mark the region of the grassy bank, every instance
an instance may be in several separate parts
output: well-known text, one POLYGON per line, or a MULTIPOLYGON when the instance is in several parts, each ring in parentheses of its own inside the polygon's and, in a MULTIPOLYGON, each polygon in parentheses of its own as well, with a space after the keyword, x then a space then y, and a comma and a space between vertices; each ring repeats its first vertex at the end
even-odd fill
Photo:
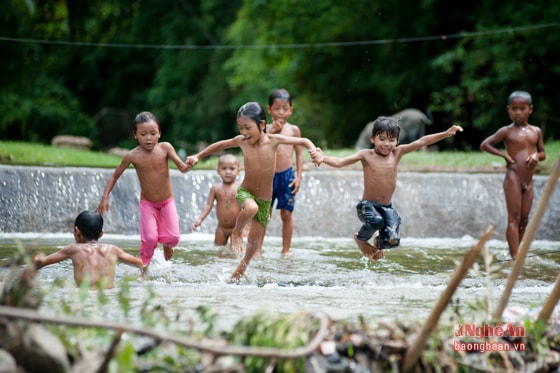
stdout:
MULTIPOLYGON (((0 141, 0 164, 23 165, 58 166, 91 167, 116 168, 123 157, 117 155, 96 151, 92 151, 55 147, 47 145, 33 143, 0 141)), ((499 171, 503 169, 504 163, 500 158, 481 151, 465 152, 453 152, 419 151, 412 154, 405 156, 401 162, 404 169, 432 170, 466 172, 480 171, 484 172, 499 171)), ((546 143, 547 159, 540 164, 539 173, 547 174, 560 154, 560 141, 546 143)), ((342 157, 353 153, 354 149, 323 149, 326 154, 342 157)), ((212 157, 207 160, 200 162, 196 169, 215 169, 217 164, 217 157, 212 157)), ((304 152, 306 159, 309 160, 308 154, 304 152)))

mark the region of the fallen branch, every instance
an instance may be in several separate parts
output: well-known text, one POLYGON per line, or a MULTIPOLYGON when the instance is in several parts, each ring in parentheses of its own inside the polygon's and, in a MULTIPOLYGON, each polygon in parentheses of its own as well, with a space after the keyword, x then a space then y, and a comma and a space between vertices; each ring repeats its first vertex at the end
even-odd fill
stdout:
POLYGON ((325 315, 320 320, 320 324, 319 329, 313 339, 305 346, 288 350, 272 348, 265 348, 238 346, 223 346, 215 347, 202 345, 196 341, 191 339, 169 336, 142 328, 133 326, 101 321, 93 321, 85 319, 65 316, 64 319, 55 316, 45 315, 33 310, 13 307, 0 306, 0 315, 12 319, 21 319, 35 322, 84 327, 101 328, 115 330, 123 330, 128 332, 153 338, 162 341, 173 343, 183 347, 213 354, 219 356, 251 356, 267 358, 292 359, 309 355, 315 351, 328 333, 328 320, 325 315))
POLYGON ((539 314, 539 318, 543 320, 547 324, 552 314, 560 299, 560 273, 557 277, 555 284, 552 291, 547 298, 539 314))
POLYGON ((450 302, 452 296, 478 256, 481 250, 491 236, 493 230, 490 226, 479 240, 477 244, 470 249, 456 269, 445 290, 440 297, 438 302, 425 322, 421 330, 419 335, 406 352, 403 361, 403 372, 407 372, 412 369, 425 347, 428 337, 437 324, 442 313, 450 302))

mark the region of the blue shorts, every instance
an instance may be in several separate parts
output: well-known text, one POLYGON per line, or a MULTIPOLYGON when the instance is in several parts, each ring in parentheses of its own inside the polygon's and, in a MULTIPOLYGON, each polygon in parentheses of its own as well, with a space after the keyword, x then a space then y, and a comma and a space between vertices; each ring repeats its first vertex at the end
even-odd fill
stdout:
POLYGON ((391 203, 387 205, 383 205, 372 201, 364 200, 356 205, 358 218, 364 223, 358 233, 357 238, 362 241, 368 241, 377 230, 379 233, 377 247, 381 249, 387 249, 399 246, 400 242, 400 228, 401 218, 397 210, 393 207, 391 203))
POLYGON ((291 193, 293 192, 294 188, 289 186, 294 179, 293 170, 293 166, 284 171, 275 173, 273 181, 272 205, 276 199, 277 200, 276 209, 285 209, 293 213, 295 202, 295 195, 291 193))

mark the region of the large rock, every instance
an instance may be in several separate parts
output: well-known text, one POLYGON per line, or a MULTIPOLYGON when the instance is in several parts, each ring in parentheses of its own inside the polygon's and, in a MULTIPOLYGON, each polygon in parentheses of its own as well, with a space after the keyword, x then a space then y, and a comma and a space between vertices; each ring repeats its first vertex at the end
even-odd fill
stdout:
POLYGON ((3 332, 3 338, 0 338, 1 347, 7 350, 13 357, 19 366, 23 367, 26 372, 35 372, 66 373, 70 372, 71 368, 65 347, 59 339, 53 334, 40 325, 23 323, 17 321, 7 322, 4 320, 0 320, 3 332))
POLYGON ((92 146, 92 141, 86 137, 75 136, 69 135, 60 135, 54 137, 51 141, 52 146, 71 148, 89 150, 92 146))

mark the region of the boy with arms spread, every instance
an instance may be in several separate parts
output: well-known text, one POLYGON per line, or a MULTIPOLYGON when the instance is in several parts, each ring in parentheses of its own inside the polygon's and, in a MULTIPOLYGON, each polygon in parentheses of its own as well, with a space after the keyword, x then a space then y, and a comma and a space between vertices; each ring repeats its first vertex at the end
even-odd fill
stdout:
POLYGON ((239 109, 237 115, 237 122, 240 135, 230 139, 219 141, 210 145, 195 155, 187 158, 188 167, 194 167, 199 160, 217 152, 229 148, 238 147, 243 151, 245 173, 244 178, 237 192, 236 198, 241 206, 241 211, 237 217, 235 226, 232 232, 232 247, 235 252, 240 253, 244 252, 243 243, 243 229, 250 221, 251 224, 247 239, 247 248, 241 262, 231 276, 231 280, 239 280, 256 252, 260 251, 270 214, 270 208, 272 193, 272 183, 274 174, 278 144, 304 145, 313 156, 315 147, 310 140, 305 138, 289 137, 276 134, 267 135, 266 130, 266 113, 260 104, 256 102, 248 102, 239 109))
MULTIPOLYGON (((282 255, 288 255, 292 239, 293 231, 293 222, 292 217, 295 201, 295 195, 299 190, 301 182, 303 170, 303 158, 302 147, 299 145, 292 145, 282 144, 278 146, 274 179, 273 186, 272 205, 277 199, 276 209, 280 209, 280 215, 282 223, 282 255), (294 151, 296 156, 296 174, 294 178, 293 157, 294 151)), ((272 134, 280 134, 286 136, 301 137, 301 133, 298 126, 288 123, 288 120, 293 111, 292 102, 292 98, 289 92, 284 89, 278 89, 271 92, 269 96, 267 111, 272 117, 272 124, 267 127, 267 133, 272 134)))
POLYGON ((516 258, 519 246, 526 228, 533 201, 534 192, 533 185, 533 178, 538 162, 545 160, 546 156, 543 143, 543 136, 540 128, 529 124, 528 119, 533 110, 532 97, 527 91, 515 91, 509 96, 507 110, 512 123, 502 127, 495 133, 484 140, 480 146, 481 150, 504 158, 506 162, 506 172, 503 186, 508 216, 508 224, 506 230, 506 237, 512 259, 516 258), (494 145, 504 141, 506 152, 500 151, 494 145))
POLYGON ((91 288, 95 288, 100 284, 105 288, 113 288, 117 261, 121 262, 141 268, 143 275, 147 269, 141 259, 126 253, 120 248, 114 245, 108 244, 101 244, 97 241, 103 236, 103 217, 97 212, 87 210, 80 213, 75 220, 74 229, 74 233, 75 243, 68 245, 56 252, 47 256, 41 253, 34 256, 32 260, 37 269, 56 263, 66 259, 71 259, 74 270, 74 280, 79 287, 85 279, 89 280, 91 288))
POLYGON ((364 187, 362 199, 356 206, 358 217, 363 223, 359 232, 354 235, 354 239, 362 254, 373 260, 378 260, 384 256, 384 249, 392 248, 400 245, 400 227, 401 219, 399 214, 392 204, 392 197, 396 187, 398 164, 400 160, 404 155, 454 135, 463 129, 459 126, 453 126, 446 131, 425 136, 409 144, 397 145, 400 129, 396 120, 389 117, 380 117, 375 120, 370 140, 375 147, 371 149, 361 149, 353 155, 342 158, 324 155, 320 149, 316 149, 316 155, 314 159, 317 163, 325 163, 333 167, 341 168, 360 161, 363 168, 364 187), (373 245, 368 242, 373 237, 373 245), (379 235, 374 237, 375 232, 379 235))
POLYGON ((97 210, 103 215, 109 208, 109 196, 118 179, 132 163, 136 171, 140 185, 140 235, 141 239, 140 256, 145 265, 149 265, 159 241, 163 244, 165 260, 170 260, 174 252, 174 248, 178 243, 180 238, 179 223, 170 177, 169 166, 169 160, 173 161, 179 170, 184 173, 188 170, 187 166, 180 158, 171 144, 167 142, 159 142, 161 131, 158 119, 151 112, 141 112, 135 117, 133 134, 139 145, 126 154, 108 181, 97 210))

